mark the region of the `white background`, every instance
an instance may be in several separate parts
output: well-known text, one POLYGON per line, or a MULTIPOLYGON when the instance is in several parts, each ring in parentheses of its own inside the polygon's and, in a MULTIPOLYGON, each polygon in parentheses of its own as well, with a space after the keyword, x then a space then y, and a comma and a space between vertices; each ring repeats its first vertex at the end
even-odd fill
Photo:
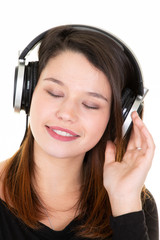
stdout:
POLYGON ((23 50, 32 39, 42 32, 52 27, 63 24, 87 24, 102 28, 112 33, 121 39, 132 49, 139 61, 143 75, 145 84, 150 90, 145 102, 145 110, 144 121, 148 127, 154 138, 157 147, 153 164, 146 181, 146 185, 155 197, 159 210, 160 208, 160 126, 160 114, 159 110, 160 98, 160 18, 160 1, 152 0, 136 0, 132 1, 124 0, 78 0, 65 0, 47 0, 43 1, 37 0, 5 0, 0 3, 0 75, 1 73, 0 82, 0 161, 4 160, 10 157, 18 148, 23 136, 25 128, 25 113, 18 114, 14 113, 12 106, 14 71, 17 64, 18 54, 18 50, 23 50))

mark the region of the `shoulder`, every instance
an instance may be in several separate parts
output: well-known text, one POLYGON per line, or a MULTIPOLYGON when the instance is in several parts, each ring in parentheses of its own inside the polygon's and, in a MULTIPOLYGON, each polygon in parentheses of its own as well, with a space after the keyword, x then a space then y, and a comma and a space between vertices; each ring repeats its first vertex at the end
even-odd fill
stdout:
POLYGON ((159 235, 158 214, 156 203, 153 196, 152 195, 149 191, 145 189, 145 191, 143 191, 144 196, 142 196, 143 202, 143 211, 136 212, 132 212, 127 214, 116 217, 111 217, 111 225, 114 235, 117 236, 117 239, 135 239, 135 236, 139 239, 146 239, 146 237, 143 237, 148 235, 148 239, 153 240, 157 240, 159 239, 158 235, 159 235), (139 238, 137 236, 139 235, 139 238))
POLYGON ((159 227, 158 212, 156 203, 152 194, 147 190, 146 191, 146 195, 145 200, 143 205, 143 209, 145 216, 145 221, 148 228, 148 232, 151 239, 159 239, 158 237, 159 227))
POLYGON ((7 160, 0 162, 0 182, 3 180, 4 176, 5 169, 7 162, 7 160))
POLYGON ((3 195, 3 183, 5 172, 5 168, 7 161, 8 160, 4 160, 6 161, 0 162, 0 197, 3 201, 4 198, 3 195))
POLYGON ((156 219, 158 217, 157 214, 158 216, 157 206, 154 198, 150 191, 146 189, 145 192, 145 198, 143 206, 143 209, 146 215, 152 216, 154 217, 155 215, 156 219))

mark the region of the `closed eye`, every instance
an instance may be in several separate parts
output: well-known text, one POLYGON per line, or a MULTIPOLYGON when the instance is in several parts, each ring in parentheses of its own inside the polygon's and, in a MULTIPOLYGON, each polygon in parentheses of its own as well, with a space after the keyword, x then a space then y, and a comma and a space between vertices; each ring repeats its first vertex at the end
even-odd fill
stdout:
POLYGON ((84 103, 83 104, 87 109, 91 109, 96 110, 100 108, 98 106, 94 106, 88 105, 84 103))
POLYGON ((56 98, 64 97, 63 96, 63 94, 58 94, 48 91, 47 92, 48 94, 56 98))

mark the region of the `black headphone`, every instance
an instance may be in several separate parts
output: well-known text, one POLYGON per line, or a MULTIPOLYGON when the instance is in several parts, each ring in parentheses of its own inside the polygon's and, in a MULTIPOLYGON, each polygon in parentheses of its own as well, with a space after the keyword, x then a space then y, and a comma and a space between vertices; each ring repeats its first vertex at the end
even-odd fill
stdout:
MULTIPOLYGON (((33 62, 29 62, 27 66, 25 63, 26 57, 29 52, 42 40, 48 31, 48 30, 39 35, 30 42, 20 55, 18 61, 18 65, 15 70, 14 86, 13 107, 18 112, 23 109, 26 113, 28 115, 30 108, 31 101, 33 92, 35 88, 38 78, 38 61, 33 62)), ((122 131, 124 137, 132 125, 131 113, 134 111, 141 112, 143 107, 143 100, 145 96, 148 91, 143 85, 143 81, 141 71, 139 65, 134 56, 127 46, 114 36, 107 32, 95 27, 83 25, 66 25, 66 27, 70 27, 79 30, 87 30, 100 33, 114 41, 123 51, 127 56, 132 64, 133 67, 136 74, 136 79, 135 79, 137 87, 136 93, 131 89, 127 88, 123 93, 122 98, 122 112, 124 121, 122 131)))

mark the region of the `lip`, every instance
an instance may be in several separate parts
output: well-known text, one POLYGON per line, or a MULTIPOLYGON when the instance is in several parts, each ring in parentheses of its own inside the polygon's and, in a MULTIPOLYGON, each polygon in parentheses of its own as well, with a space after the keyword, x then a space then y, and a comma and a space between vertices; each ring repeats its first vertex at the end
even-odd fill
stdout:
POLYGON ((80 137, 79 135, 70 130, 55 126, 45 126, 47 130, 47 131, 51 137, 52 137, 58 140, 63 141, 71 141, 75 140, 79 137, 80 137), (64 136, 60 135, 53 131, 55 130, 59 130, 70 134, 73 136, 64 136))

